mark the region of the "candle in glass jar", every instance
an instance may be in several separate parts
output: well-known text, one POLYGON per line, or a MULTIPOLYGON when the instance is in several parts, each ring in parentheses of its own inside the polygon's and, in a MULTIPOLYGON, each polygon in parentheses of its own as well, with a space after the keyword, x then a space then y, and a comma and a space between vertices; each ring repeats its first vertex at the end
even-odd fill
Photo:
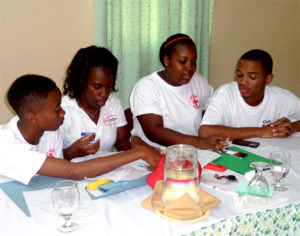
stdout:
POLYGON ((166 175, 163 194, 163 200, 166 206, 167 205, 169 204, 173 201, 178 199, 187 192, 189 194, 191 198, 198 202, 199 198, 199 191, 198 174, 193 171, 192 171, 167 170, 166 175))

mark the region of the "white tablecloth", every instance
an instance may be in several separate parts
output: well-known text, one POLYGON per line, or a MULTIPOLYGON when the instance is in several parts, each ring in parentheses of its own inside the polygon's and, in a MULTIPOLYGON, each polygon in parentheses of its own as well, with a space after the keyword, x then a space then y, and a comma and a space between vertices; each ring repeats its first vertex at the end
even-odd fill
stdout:
MULTIPOLYGON (((87 181, 79 181, 82 200, 80 207, 73 219, 81 227, 76 231, 72 232, 72 235, 141 235, 145 236, 150 235, 159 235, 168 236, 189 234, 200 229, 205 226, 209 226, 231 217, 264 210, 264 208, 242 211, 233 206, 233 200, 231 195, 201 186, 201 188, 219 198, 222 202, 222 204, 212 209, 210 215, 206 218, 200 221, 192 222, 185 222, 171 221, 163 218, 151 210, 145 209, 139 204, 152 193, 152 189, 147 185, 94 201, 89 198, 84 189, 87 181)), ((63 219, 56 214, 51 204, 50 196, 51 194, 50 188, 32 192, 26 192, 24 195, 32 216, 28 217, 11 201, 1 189, 0 192, 0 235, 28 235, 32 236, 37 235, 63 235, 55 229, 57 225, 63 223, 63 219)), ((279 148, 292 154, 292 167, 285 181, 286 185, 289 189, 287 192, 275 192, 272 198, 287 198, 290 200, 268 208, 277 208, 300 202, 300 172, 298 168, 300 167, 300 133, 286 139, 254 139, 262 144, 257 148, 252 148, 240 147, 242 148, 265 157, 269 156, 270 152, 279 148)), ((216 185, 229 190, 235 192, 237 188, 237 184, 233 183, 229 185, 216 185)), ((228 170, 223 174, 234 174, 240 181, 245 181, 243 176, 228 170)), ((270 185, 273 181, 269 171, 263 171, 270 185)), ((209 173, 209 170, 204 170, 203 173, 209 173)), ((1 179, 5 182, 5 177, 1 179)))

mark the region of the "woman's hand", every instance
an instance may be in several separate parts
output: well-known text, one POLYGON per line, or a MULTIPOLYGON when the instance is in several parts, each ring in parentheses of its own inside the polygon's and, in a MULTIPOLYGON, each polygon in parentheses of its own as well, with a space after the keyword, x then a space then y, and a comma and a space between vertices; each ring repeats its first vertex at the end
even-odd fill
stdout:
POLYGON ((64 158, 65 159, 70 160, 77 157, 80 157, 89 155, 94 154, 99 150, 100 144, 100 140, 96 140, 95 143, 91 144, 89 144, 94 138, 95 140, 95 134, 91 134, 79 139, 73 143, 70 147, 63 150, 64 158))
POLYGON ((220 153, 225 151, 225 147, 229 145, 229 138, 223 134, 216 134, 218 135, 214 135, 204 138, 199 138, 199 145, 198 147, 202 149, 213 149, 217 152, 220 153))

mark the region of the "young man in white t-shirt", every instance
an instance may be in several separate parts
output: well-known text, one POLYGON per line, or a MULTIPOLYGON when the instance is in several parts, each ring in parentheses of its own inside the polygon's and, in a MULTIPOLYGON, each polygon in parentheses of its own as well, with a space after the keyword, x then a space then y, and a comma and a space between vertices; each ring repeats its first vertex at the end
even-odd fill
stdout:
POLYGON ((294 132, 300 131, 300 99, 288 90, 273 86, 267 86, 273 81, 272 67, 273 63, 271 57, 266 51, 256 49, 247 52, 239 59, 236 75, 236 82, 232 82, 224 85, 217 89, 210 101, 199 130, 199 137, 205 137, 222 132, 232 140, 239 139, 257 137, 269 138, 278 137, 288 137, 294 132))
POLYGON ((62 138, 58 128, 63 123, 65 113, 61 106, 61 93, 55 83, 50 79, 42 76, 34 75, 26 75, 17 79, 10 88, 7 95, 10 104, 17 114, 9 123, 0 129, 0 174, 28 185, 33 175, 38 174, 79 180, 88 177, 94 177, 112 170, 118 167, 141 158, 155 168, 161 156, 149 146, 140 146, 133 149, 105 157, 99 158, 78 163, 72 163, 68 160, 62 159, 62 138))

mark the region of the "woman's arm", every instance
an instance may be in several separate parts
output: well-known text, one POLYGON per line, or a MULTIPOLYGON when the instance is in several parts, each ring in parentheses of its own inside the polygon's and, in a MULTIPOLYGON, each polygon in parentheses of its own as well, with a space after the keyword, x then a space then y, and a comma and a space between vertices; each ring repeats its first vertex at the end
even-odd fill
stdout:
POLYGON ((157 143, 163 146, 168 146, 176 144, 186 144, 194 146, 198 148, 205 149, 212 148, 219 152, 220 150, 224 151, 224 146, 228 145, 227 138, 223 134, 219 134, 205 138, 200 138, 196 136, 190 135, 186 135, 170 129, 163 127, 163 119, 161 116, 153 114, 144 114, 146 115, 136 116, 141 125, 145 134, 150 141, 157 143))
POLYGON ((125 126, 119 127, 117 129, 117 137, 116 141, 114 145, 117 149, 119 151, 124 151, 130 149, 131 147, 130 140, 129 142, 130 137, 130 133, 128 128, 126 124, 125 126))

